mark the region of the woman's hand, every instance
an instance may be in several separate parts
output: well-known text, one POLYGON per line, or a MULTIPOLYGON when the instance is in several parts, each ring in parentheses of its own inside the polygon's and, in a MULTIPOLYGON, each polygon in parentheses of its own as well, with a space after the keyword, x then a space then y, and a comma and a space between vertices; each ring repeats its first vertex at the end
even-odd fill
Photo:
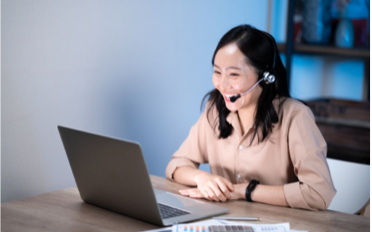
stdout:
MULTIPOLYGON (((230 192, 230 198, 227 199, 234 200, 241 199, 245 199, 245 190, 248 184, 235 184, 237 185, 233 185, 234 191, 230 192)), ((212 200, 205 197, 198 188, 189 188, 191 189, 186 189, 178 191, 183 195, 186 196, 193 198, 204 198, 210 200, 212 200)))
POLYGON ((195 176, 194 180, 198 187, 196 188, 180 190, 181 195, 188 196, 194 198, 204 198, 209 200, 218 201, 225 201, 231 198, 234 191, 234 188, 231 182, 222 177, 205 172, 195 176))
MULTIPOLYGON (((206 198, 201 192, 198 188, 191 188, 189 189, 185 189, 178 191, 182 194, 181 195, 190 197, 191 198, 196 198, 212 200, 210 198, 206 198)), ((233 200, 239 199, 237 195, 235 192, 231 192, 230 194, 230 198, 229 198, 225 200, 218 200, 218 201, 222 201, 233 200)), ((212 199, 215 201, 217 201, 217 200, 212 199)))

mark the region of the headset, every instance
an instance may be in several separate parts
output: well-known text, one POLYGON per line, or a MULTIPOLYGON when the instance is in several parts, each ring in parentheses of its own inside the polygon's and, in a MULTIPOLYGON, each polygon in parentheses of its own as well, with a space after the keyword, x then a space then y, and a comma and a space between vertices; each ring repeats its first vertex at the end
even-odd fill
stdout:
POLYGON ((266 68, 260 71, 259 76, 261 79, 252 87, 249 90, 242 94, 241 95, 239 94, 236 96, 231 97, 229 101, 234 102, 239 98, 245 95, 255 88, 261 81, 265 81, 266 84, 271 84, 275 82, 275 75, 270 72, 275 68, 277 54, 274 40, 271 35, 266 32, 262 31, 260 31, 264 34, 269 38, 270 42, 272 45, 274 52, 273 63, 271 68, 266 68))

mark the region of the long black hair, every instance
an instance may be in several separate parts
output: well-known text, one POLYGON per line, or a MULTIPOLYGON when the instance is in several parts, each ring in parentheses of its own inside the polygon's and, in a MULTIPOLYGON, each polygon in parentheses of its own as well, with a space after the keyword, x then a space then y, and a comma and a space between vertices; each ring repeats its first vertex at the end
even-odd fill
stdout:
MULTIPOLYGON (((259 83, 263 90, 259 98, 255 115, 253 129, 254 127, 254 134, 251 141, 251 145, 257 134, 258 142, 264 141, 271 132, 274 124, 279 122, 282 119, 277 115, 281 113, 282 104, 285 99, 290 97, 287 79, 287 73, 280 58, 277 46, 274 38, 269 34, 259 30, 249 25, 240 25, 227 32, 220 40, 214 52, 212 60, 212 65, 214 65, 215 56, 221 48, 229 44, 235 43, 246 58, 247 63, 253 66, 257 72, 258 76, 258 80, 262 78, 263 72, 268 70, 271 74, 275 75, 275 82, 272 84, 265 84, 265 81, 259 83), (272 102, 276 96, 283 98, 277 113, 272 102), (258 132, 261 132, 262 137, 258 132)), ((230 112, 227 108, 225 104, 224 98, 218 90, 214 89, 203 97, 202 105, 206 98, 210 102, 207 114, 216 106, 218 113, 218 118, 215 119, 214 125, 208 120, 211 125, 215 129, 218 124, 219 133, 219 139, 224 139, 231 135, 233 129, 231 124, 225 121, 230 112)))

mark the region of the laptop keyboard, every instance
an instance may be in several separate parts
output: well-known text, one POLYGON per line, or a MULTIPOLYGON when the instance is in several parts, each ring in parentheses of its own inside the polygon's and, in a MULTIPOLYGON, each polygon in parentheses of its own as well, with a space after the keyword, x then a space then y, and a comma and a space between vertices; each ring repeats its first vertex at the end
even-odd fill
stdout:
POLYGON ((165 219, 173 217, 180 216, 184 215, 191 214, 190 212, 176 208, 160 203, 158 203, 159 208, 160 210, 161 216, 164 220, 165 219))

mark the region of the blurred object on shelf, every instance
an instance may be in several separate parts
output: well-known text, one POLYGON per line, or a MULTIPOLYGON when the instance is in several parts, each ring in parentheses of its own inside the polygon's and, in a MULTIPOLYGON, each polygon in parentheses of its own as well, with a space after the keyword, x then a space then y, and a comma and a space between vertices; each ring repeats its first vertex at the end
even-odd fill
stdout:
MULTIPOLYGON (((295 6, 293 18, 294 27, 293 28, 293 40, 295 43, 322 44, 335 44, 337 47, 336 38, 338 38, 340 46, 349 48, 354 47, 369 47, 369 35, 370 31, 369 24, 369 0, 331 0, 330 10, 329 14, 331 18, 330 27, 331 28, 330 37, 327 43, 320 43, 310 42, 305 37, 303 32, 304 22, 304 13, 310 11, 304 8, 310 5, 318 4, 318 1, 295 0, 295 6), (345 35, 349 35, 347 42, 342 43, 342 31, 345 35), (337 28, 339 31, 337 36, 336 34, 337 28)), ((320 33, 315 31, 314 33, 320 33)))
POLYGON ((294 18, 294 24, 293 37, 293 41, 296 43, 301 43, 302 35, 302 15, 295 15, 294 18))
POLYGON ((314 44, 328 44, 330 40, 331 36, 331 15, 330 13, 332 0, 312 0, 310 1, 302 1, 302 38, 304 42, 314 44))
MULTIPOLYGON (((369 42, 368 37, 369 39, 368 30, 368 19, 366 18, 363 18, 359 19, 351 19, 352 24, 354 29, 354 42, 353 47, 361 47, 359 48, 365 47, 369 47, 369 42)), ((337 26, 340 21, 340 19, 336 18, 338 19, 332 19, 332 27, 333 35, 336 34, 336 30, 337 26)), ((333 40, 335 39, 334 37, 333 40)))
POLYGON ((302 14, 303 6, 303 1, 301 0, 296 0, 295 3, 294 13, 293 18, 293 25, 294 23, 293 32, 293 41, 296 43, 300 43, 302 38, 302 26, 303 18, 302 14))
POLYGON ((332 19, 332 28, 333 40, 336 46, 349 48, 354 47, 367 47, 369 43, 368 39, 369 35, 369 1, 365 0, 334 0, 331 11, 332 19))
POLYGON ((318 126, 327 143, 328 150, 327 157, 346 161, 368 164, 370 163, 370 106, 369 102, 359 102, 346 100, 332 99, 319 99, 308 101, 306 102, 313 112, 318 126))
POLYGON ((321 98, 323 99, 318 99, 307 101, 308 105, 311 109, 316 117, 335 119, 354 120, 365 122, 369 125, 370 115, 370 106, 369 102, 363 102, 347 100, 331 98, 321 98))
POLYGON ((351 19, 343 17, 340 21, 339 21, 336 29, 335 38, 335 45, 339 47, 350 48, 352 48, 354 45, 354 28, 351 19))
POLYGON ((365 47, 369 45, 369 39, 368 30, 369 32, 368 25, 368 19, 366 18, 362 19, 352 19, 352 21, 354 28, 354 46, 357 47, 365 47))

